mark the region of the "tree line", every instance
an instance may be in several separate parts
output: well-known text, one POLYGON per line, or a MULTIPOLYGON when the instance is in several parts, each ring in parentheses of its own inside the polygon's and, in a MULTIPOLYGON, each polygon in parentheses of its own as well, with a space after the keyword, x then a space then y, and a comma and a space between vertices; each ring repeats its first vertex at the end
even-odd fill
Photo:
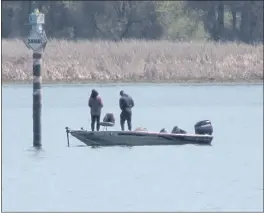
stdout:
POLYGON ((73 40, 80 39, 102 39, 118 41, 125 39, 152 39, 157 40, 161 39, 176 40, 198 40, 207 39, 217 41, 241 41, 247 43, 263 42, 263 1, 192 1, 187 0, 183 1, 2 1, 2 38, 15 38, 24 37, 28 35, 30 28, 28 24, 28 17, 30 12, 37 8, 45 14, 45 30, 48 38, 69 39, 73 40))

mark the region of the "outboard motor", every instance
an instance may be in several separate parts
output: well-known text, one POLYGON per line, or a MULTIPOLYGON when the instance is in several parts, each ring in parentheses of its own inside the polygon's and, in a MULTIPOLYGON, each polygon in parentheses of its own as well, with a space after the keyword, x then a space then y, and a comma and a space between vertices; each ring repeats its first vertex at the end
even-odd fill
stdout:
POLYGON ((186 134, 187 132, 185 130, 181 129, 177 126, 176 126, 173 128, 171 133, 178 134, 186 134))
POLYGON ((198 122, 197 122, 194 127, 195 131, 195 134, 199 134, 203 135, 207 134, 208 135, 212 135, 213 131, 213 127, 212 126, 211 121, 207 120, 203 120, 198 122))

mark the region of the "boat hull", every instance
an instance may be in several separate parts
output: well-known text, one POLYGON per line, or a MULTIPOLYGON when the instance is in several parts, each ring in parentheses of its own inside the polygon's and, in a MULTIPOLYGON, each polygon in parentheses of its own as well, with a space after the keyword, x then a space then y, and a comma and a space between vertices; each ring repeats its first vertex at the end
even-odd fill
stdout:
POLYGON ((142 132, 128 131, 101 131, 95 132, 83 130, 72 130, 69 131, 71 135, 79 140, 88 146, 146 146, 169 145, 182 145, 187 144, 206 145, 210 145, 213 139, 212 135, 183 134, 159 133, 142 132))

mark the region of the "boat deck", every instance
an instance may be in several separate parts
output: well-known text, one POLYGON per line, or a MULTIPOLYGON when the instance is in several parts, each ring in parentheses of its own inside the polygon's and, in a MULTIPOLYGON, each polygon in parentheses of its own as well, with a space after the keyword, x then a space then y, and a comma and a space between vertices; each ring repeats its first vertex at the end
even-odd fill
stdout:
POLYGON ((206 145, 210 145, 213 139, 212 135, 185 134, 161 133, 157 132, 135 131, 95 131, 95 132, 83 130, 68 130, 71 135, 87 145, 88 146, 137 146, 170 145, 182 145, 187 144, 206 145))

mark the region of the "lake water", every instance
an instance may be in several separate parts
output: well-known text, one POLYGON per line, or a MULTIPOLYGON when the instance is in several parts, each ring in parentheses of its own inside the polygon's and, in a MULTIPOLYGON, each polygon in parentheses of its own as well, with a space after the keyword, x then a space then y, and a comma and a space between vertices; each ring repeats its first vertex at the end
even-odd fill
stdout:
POLYGON ((2 87, 2 204, 3 211, 45 211, 263 211, 263 85, 196 85, 192 86, 184 85, 161 84, 159 85, 108 85, 104 86, 86 85, 56 85, 43 87, 42 136, 43 151, 38 152, 31 149, 33 140, 32 125, 32 86, 8 85, 2 87), (214 139, 211 147, 189 145, 177 146, 137 147, 132 148, 112 147, 94 149, 87 147, 81 147, 81 142, 74 138, 70 138, 71 147, 67 147, 65 127, 76 128, 90 128, 90 119, 87 100, 92 88, 97 88, 104 102, 103 115, 108 112, 114 112, 117 126, 111 129, 119 130, 119 109, 118 105, 119 91, 122 89, 133 97, 135 102, 135 107, 133 111, 133 129, 140 126, 145 127, 150 131, 159 131, 162 127, 170 130, 176 125, 190 132, 194 131, 193 126, 198 120, 211 119, 214 129, 214 139))

